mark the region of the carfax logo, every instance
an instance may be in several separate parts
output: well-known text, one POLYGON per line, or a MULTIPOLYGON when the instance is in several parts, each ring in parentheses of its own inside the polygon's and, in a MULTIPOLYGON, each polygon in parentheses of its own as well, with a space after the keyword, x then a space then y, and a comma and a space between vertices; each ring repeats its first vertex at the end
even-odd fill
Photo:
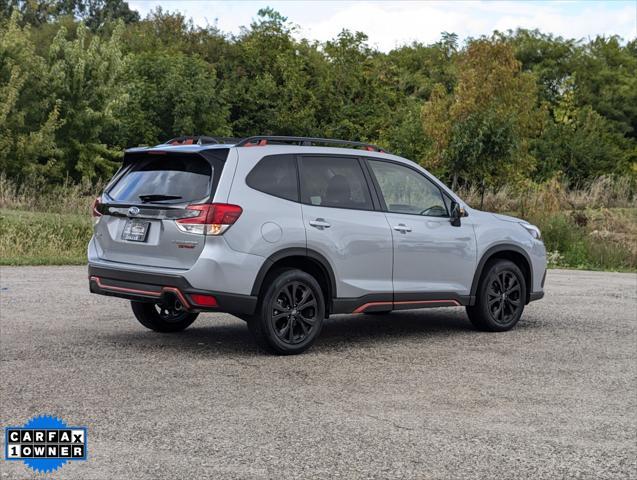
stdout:
POLYGON ((29 420, 23 427, 5 427, 5 460, 20 460, 36 472, 41 473, 48 473, 56 470, 70 460, 87 460, 87 427, 69 427, 61 419, 50 416, 39 416, 29 420))

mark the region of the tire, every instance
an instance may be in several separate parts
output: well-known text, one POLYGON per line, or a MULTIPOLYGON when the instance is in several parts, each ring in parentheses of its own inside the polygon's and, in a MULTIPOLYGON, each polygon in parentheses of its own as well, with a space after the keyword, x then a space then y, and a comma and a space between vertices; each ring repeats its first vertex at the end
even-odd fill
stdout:
POLYGON ((248 318, 248 326, 258 346, 271 353, 282 355, 290 355, 302 353, 312 345, 321 331, 325 314, 325 306, 323 293, 317 281, 309 274, 297 269, 277 271, 265 285, 269 285, 263 293, 254 316, 248 318))
POLYGON ((527 289, 524 276, 518 266, 509 260, 497 259, 486 265, 478 287, 475 306, 467 306, 467 313, 472 324, 479 330, 494 332, 508 331, 516 325, 522 315, 526 301, 526 295, 527 289))
POLYGON ((169 333, 181 331, 185 329, 193 323, 199 314, 182 311, 177 311, 169 309, 162 305, 143 302, 131 301, 131 305, 134 315, 141 324, 147 328, 158 332, 169 333))

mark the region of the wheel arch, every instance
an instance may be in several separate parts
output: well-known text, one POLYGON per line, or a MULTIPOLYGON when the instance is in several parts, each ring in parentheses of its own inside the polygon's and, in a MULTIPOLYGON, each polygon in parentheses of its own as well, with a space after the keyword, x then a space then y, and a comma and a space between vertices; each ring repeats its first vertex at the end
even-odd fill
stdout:
POLYGON ((333 270, 327 259, 319 253, 310 249, 298 247, 299 248, 287 248, 279 251, 269 256, 262 265, 258 272, 253 285, 251 293, 252 296, 260 296, 264 283, 268 275, 277 269, 286 267, 293 268, 297 268, 313 276, 317 281, 323 291, 325 301, 326 313, 329 314, 332 309, 332 301, 336 296, 336 282, 333 270))
POLYGON ((533 273, 531 261, 527 252, 519 246, 514 244, 505 243, 495 245, 486 250, 479 261, 472 281, 471 292, 472 299, 476 297, 479 284, 482 277, 485 265, 492 259, 504 259, 509 260, 516 264, 522 272, 527 286, 525 303, 529 304, 531 292, 533 288, 533 273))

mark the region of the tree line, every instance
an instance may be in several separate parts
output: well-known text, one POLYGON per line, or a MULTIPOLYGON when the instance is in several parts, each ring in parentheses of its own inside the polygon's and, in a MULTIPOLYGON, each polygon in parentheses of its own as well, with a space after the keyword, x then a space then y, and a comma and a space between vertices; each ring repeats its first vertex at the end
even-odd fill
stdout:
POLYGON ((421 164, 455 186, 488 189, 558 178, 577 185, 603 175, 637 176, 637 40, 609 36, 585 40, 567 39, 533 30, 498 32, 460 42, 456 34, 444 32, 435 44, 412 43, 385 53, 371 47, 365 34, 345 30, 332 40, 320 42, 298 37, 298 27, 272 8, 259 10, 254 20, 237 34, 224 33, 214 26, 198 27, 182 15, 157 9, 143 19, 122 0, 0 0, 0 170, 18 183, 36 175, 54 184, 65 179, 96 181, 112 175, 125 147, 155 144, 178 135, 199 134, 240 137, 259 134, 318 136, 372 142, 421 164))

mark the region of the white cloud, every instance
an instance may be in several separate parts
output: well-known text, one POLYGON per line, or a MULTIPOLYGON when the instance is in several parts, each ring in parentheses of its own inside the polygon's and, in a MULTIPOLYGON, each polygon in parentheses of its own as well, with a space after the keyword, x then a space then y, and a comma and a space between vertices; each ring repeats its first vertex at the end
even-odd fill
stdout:
POLYGON ((374 2, 361 2, 352 4, 321 21, 302 25, 304 34, 322 40, 331 39, 344 28, 363 31, 368 34, 371 43, 386 51, 396 46, 416 40, 427 43, 438 40, 442 31, 457 33, 463 38, 489 34, 495 29, 503 31, 520 27, 532 29, 537 28, 544 32, 575 38, 592 37, 598 34, 618 34, 628 39, 635 37, 635 6, 628 5, 620 9, 607 9, 601 4, 593 4, 588 8, 576 9, 572 4, 567 12, 558 4, 532 5, 519 2, 432 2, 425 3, 407 2, 384 3, 374 2))
POLYGON ((169 10, 179 10, 200 25, 212 24, 217 17, 219 28, 225 31, 236 33, 241 25, 248 25, 260 7, 270 5, 301 27, 301 35, 323 41, 334 38, 341 30, 363 31, 368 35, 371 44, 385 51, 414 40, 426 43, 437 41, 443 31, 458 33, 461 39, 489 34, 495 29, 503 31, 520 27, 540 30, 569 38, 585 38, 599 35, 619 35, 626 39, 633 39, 637 34, 637 2, 629 1, 625 2, 559 1, 552 2, 486 1, 402 1, 318 2, 280 1, 276 0, 241 2, 215 1, 181 1, 137 0, 129 3, 144 15, 158 4, 169 10))

